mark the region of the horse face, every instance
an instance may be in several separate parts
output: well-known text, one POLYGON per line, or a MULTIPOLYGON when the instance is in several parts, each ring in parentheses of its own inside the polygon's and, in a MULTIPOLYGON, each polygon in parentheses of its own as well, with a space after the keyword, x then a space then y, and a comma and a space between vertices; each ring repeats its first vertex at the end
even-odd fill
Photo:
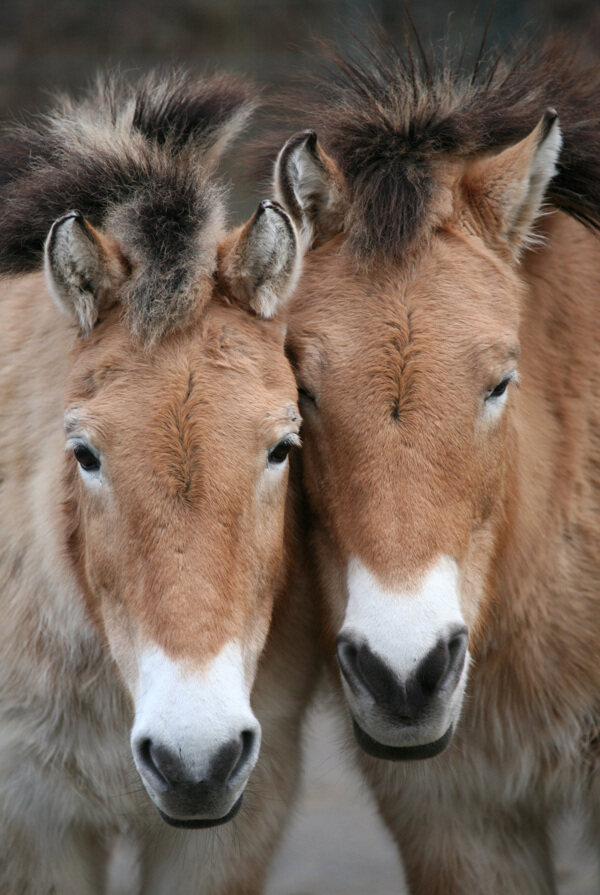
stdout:
MULTIPOLYGON (((258 660, 266 638, 282 559, 288 453, 298 441, 299 419, 294 378, 283 351, 283 330, 278 323, 260 319, 233 294, 219 273, 217 289, 198 319, 149 345, 137 344, 123 321, 120 307, 106 302, 88 337, 76 339, 65 414, 65 468, 67 545, 92 617, 102 631, 133 700, 135 716, 131 733, 132 754, 144 785, 165 821, 180 826, 210 826, 233 817, 259 752, 260 727, 249 703, 258 660), (217 293, 226 287, 231 298, 226 303, 217 293)), ((235 246, 248 253, 248 228, 226 244, 229 268, 236 260, 235 246)), ((260 213, 262 242, 265 209, 260 213)))
POLYGON ((315 548, 320 559, 344 689, 360 732, 386 747, 390 757, 404 749, 418 757, 420 747, 442 741, 458 718, 468 667, 467 634, 474 631, 494 543, 505 480, 506 441, 512 438, 510 412, 518 380, 518 286, 508 270, 501 273, 484 251, 477 257, 456 238, 438 239, 415 273, 368 280, 349 270, 342 272, 338 253, 317 249, 301 286, 301 296, 290 323, 289 350, 296 368, 304 430, 303 468, 305 485, 318 523, 315 548), (370 312, 366 320, 363 307, 368 300, 370 312))
POLYGON ((445 748, 459 719, 471 653, 477 650, 489 605, 495 552, 502 547, 506 504, 517 484, 512 463, 517 437, 512 421, 518 396, 522 286, 516 273, 515 256, 553 168, 560 139, 549 148, 546 124, 520 145, 474 168, 458 166, 447 182, 446 221, 404 260, 367 269, 353 257, 349 234, 330 235, 331 211, 344 202, 343 178, 309 133, 292 139, 278 160, 279 194, 296 214, 305 204, 304 231, 316 236, 290 320, 288 344, 299 388, 304 437, 303 477, 315 519, 314 548, 321 572, 331 650, 337 652, 342 684, 360 745, 374 756, 392 759, 427 758, 445 748), (319 218, 319 197, 328 211, 322 225, 319 218), (536 151, 545 155, 536 168, 536 151))

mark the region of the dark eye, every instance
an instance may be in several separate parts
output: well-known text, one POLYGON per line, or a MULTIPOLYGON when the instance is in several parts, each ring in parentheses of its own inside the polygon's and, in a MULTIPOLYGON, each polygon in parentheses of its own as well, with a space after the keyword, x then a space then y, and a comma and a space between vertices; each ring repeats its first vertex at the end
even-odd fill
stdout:
POLYGON ((87 472, 96 472, 100 470, 100 461, 98 457, 89 447, 82 443, 79 443, 74 446, 73 451, 75 457, 81 468, 87 472))
POLYGON ((277 445, 268 452, 268 464, 276 466, 283 464, 288 456, 291 449, 296 442, 294 439, 288 436, 277 444, 277 445))
POLYGON ((298 386, 298 393, 299 401, 303 401, 308 402, 312 404, 316 407, 317 404, 315 395, 305 388, 298 386))
POLYGON ((513 378, 513 374, 511 374, 498 383, 493 389, 489 390, 486 396, 486 400, 491 400, 500 398, 505 392, 509 384, 513 378))

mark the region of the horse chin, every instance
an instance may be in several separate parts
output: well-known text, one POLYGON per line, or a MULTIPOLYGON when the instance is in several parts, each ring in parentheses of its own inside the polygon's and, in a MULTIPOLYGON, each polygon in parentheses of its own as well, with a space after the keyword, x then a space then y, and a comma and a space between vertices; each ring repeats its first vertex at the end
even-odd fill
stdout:
POLYGON ((234 804, 232 808, 224 816, 217 818, 193 818, 189 819, 175 818, 168 815, 159 808, 157 810, 160 816, 167 824, 176 828, 185 829, 205 829, 225 824, 234 818, 238 813, 241 807, 243 799, 243 795, 241 795, 234 804))
POLYGON ((402 746, 392 746, 384 744, 374 739, 353 719, 353 728, 355 737, 359 745, 365 752, 373 757, 390 761, 405 761, 422 760, 434 757, 443 752, 450 742, 454 731, 452 723, 443 735, 434 741, 416 745, 402 746))

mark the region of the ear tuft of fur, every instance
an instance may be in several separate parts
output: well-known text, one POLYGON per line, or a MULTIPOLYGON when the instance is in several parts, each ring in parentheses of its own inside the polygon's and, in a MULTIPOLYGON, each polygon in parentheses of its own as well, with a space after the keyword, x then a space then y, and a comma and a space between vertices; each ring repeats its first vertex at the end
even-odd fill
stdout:
POLYGON ((222 254, 220 273, 226 283, 227 290, 240 301, 249 305, 257 315, 265 319, 273 318, 283 307, 296 287, 301 269, 300 241, 292 219, 280 205, 271 201, 262 201, 251 219, 235 234, 230 244, 222 254))

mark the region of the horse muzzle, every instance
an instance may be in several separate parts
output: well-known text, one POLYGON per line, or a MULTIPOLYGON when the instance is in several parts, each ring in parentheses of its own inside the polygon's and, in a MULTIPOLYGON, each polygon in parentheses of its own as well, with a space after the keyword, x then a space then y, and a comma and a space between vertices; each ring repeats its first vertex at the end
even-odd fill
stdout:
POLYGON ((418 760, 432 757, 443 751, 449 743, 460 711, 466 673, 468 636, 464 625, 450 630, 418 664, 411 674, 402 676, 364 641, 352 632, 342 631, 337 640, 337 653, 343 687, 353 720, 356 739, 363 750, 375 757, 390 760, 418 760))
POLYGON ((196 754, 193 761, 186 761, 183 754, 146 737, 134 741, 133 748, 136 765, 146 788, 162 818, 171 825, 186 828, 203 828, 225 823, 236 815, 241 805, 243 792, 258 754, 260 741, 260 729, 257 725, 242 731, 239 735, 218 746, 201 762, 196 754))
POLYGON ((230 643, 205 665, 196 669, 170 658, 155 645, 144 652, 140 662, 135 703, 135 718, 131 735, 131 747, 136 767, 147 791, 163 819, 172 825, 186 827, 212 826, 230 820, 239 809, 242 795, 260 752, 261 728, 251 708, 241 649, 234 643, 230 643))

